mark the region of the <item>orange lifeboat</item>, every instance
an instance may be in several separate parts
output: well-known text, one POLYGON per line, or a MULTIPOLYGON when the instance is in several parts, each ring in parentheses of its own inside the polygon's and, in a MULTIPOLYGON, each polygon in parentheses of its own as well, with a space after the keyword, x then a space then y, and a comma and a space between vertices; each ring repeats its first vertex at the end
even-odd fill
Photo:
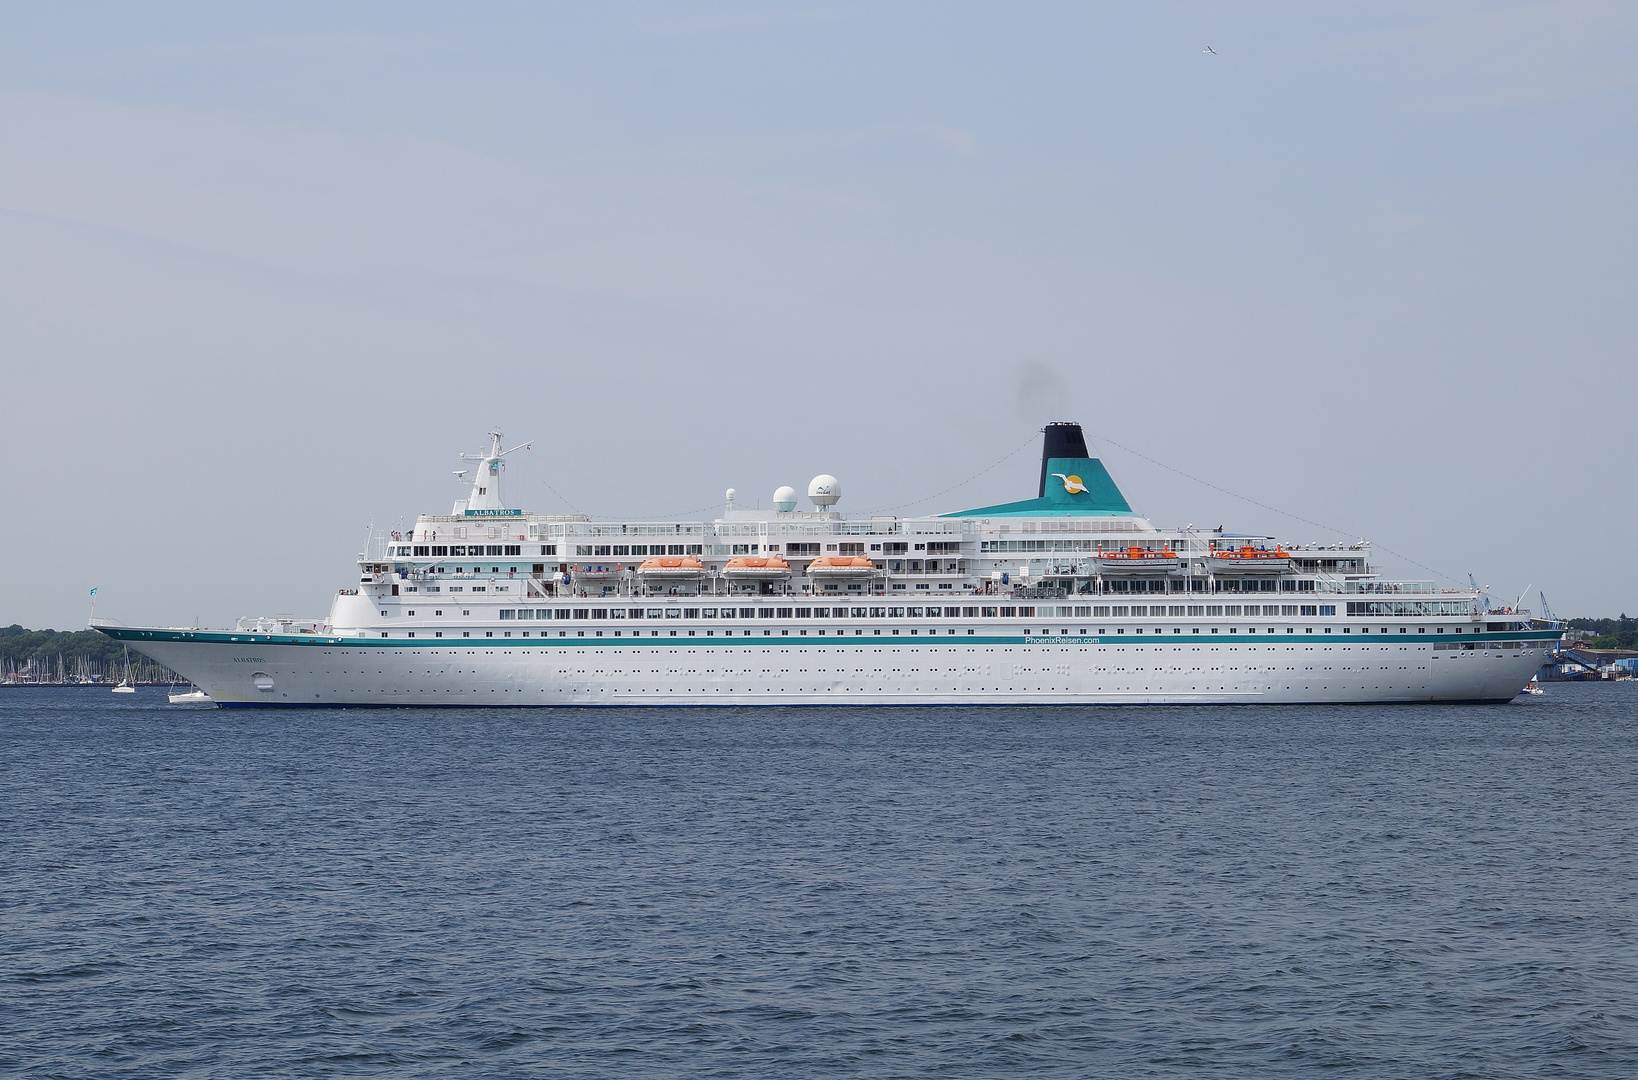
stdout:
POLYGON ((789 564, 783 557, 777 556, 768 557, 737 557, 729 560, 725 565, 723 571, 724 576, 734 579, 749 580, 782 580, 790 577, 791 569, 789 564))
POLYGON ((638 574, 647 580, 698 580, 706 575, 706 567, 699 558, 692 556, 649 557, 639 565, 638 574))
POLYGON ((1208 558, 1208 568, 1215 573, 1278 573, 1290 568, 1291 557, 1281 546, 1277 545, 1273 550, 1261 549, 1244 546, 1238 549, 1213 550, 1208 558))
POLYGON ((811 560, 806 570, 807 575, 819 581, 853 581, 866 579, 874 576, 879 572, 871 560, 861 556, 826 556, 811 560))
POLYGON ((1102 573, 1142 573, 1167 572, 1175 569, 1181 564, 1177 553, 1169 548, 1155 551, 1133 546, 1127 548, 1100 551, 1096 553, 1096 561, 1102 573))

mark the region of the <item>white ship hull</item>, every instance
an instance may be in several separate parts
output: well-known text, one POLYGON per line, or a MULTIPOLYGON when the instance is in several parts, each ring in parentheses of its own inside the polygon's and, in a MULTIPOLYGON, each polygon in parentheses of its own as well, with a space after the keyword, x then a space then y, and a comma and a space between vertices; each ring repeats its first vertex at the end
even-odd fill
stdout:
POLYGON ((533 514, 503 505, 499 490, 506 455, 497 431, 477 467, 467 503, 373 542, 352 585, 334 594, 327 617, 303 623, 281 615, 227 632, 92 625, 180 673, 222 706, 624 706, 1173 704, 1512 701, 1546 659, 1556 631, 1533 629, 1526 613, 1492 609, 1476 590, 1383 580, 1370 568, 1368 544, 1280 546, 1273 538, 1157 528, 1134 513, 1073 423, 1046 427, 1037 498, 923 518, 846 518, 834 509, 841 488, 828 474, 809 485, 815 511, 796 512, 790 490, 779 489, 773 511, 727 509, 711 521, 632 522, 533 514), (1223 573, 1224 543, 1279 552, 1279 573, 1223 573), (845 564, 850 580, 814 581, 845 564), (656 587, 652 572, 688 575, 656 587))
POLYGON ((1511 702, 1546 660, 1550 634, 1524 631, 1484 635, 1462 641, 1396 634, 1357 638, 1306 632, 1260 636, 1195 634, 1101 637, 965 632, 909 636, 908 628, 819 639, 811 627, 755 627, 756 638, 621 637, 383 641, 361 638, 226 634, 122 628, 107 631, 202 687, 221 706, 525 706, 1010 705, 1463 702, 1511 702))

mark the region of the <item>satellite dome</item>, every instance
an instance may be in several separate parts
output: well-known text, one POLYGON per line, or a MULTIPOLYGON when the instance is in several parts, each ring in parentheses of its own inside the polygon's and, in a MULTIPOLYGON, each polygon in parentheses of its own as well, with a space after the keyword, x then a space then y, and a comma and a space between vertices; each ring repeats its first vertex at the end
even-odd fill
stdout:
POLYGON ((726 492, 726 505, 731 508, 735 501, 737 493, 735 489, 729 488, 726 492))
POLYGON ((775 511, 788 512, 795 510, 797 500, 797 495, 795 489, 786 484, 776 490, 773 497, 775 511))
POLYGON ((815 506, 826 508, 832 506, 839 500, 841 492, 839 483, 835 477, 827 474, 822 474, 812 479, 808 487, 808 496, 815 506))

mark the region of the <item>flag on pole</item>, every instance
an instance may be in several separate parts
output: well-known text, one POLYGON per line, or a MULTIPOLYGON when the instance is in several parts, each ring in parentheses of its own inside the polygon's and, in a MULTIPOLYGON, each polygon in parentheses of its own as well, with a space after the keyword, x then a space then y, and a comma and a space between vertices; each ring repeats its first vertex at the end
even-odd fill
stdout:
POLYGON ((90 596, 95 596, 98 590, 94 586, 90 591, 90 596))

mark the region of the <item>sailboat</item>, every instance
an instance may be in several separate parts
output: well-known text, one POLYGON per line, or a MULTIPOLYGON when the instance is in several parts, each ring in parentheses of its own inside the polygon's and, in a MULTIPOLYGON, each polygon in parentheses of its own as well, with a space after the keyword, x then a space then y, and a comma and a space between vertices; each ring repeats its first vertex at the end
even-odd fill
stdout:
POLYGON ((128 694, 136 692, 135 686, 132 684, 131 675, 131 671, 128 646, 125 651, 126 665, 126 672, 124 677, 120 683, 113 688, 113 693, 123 693, 128 694))

